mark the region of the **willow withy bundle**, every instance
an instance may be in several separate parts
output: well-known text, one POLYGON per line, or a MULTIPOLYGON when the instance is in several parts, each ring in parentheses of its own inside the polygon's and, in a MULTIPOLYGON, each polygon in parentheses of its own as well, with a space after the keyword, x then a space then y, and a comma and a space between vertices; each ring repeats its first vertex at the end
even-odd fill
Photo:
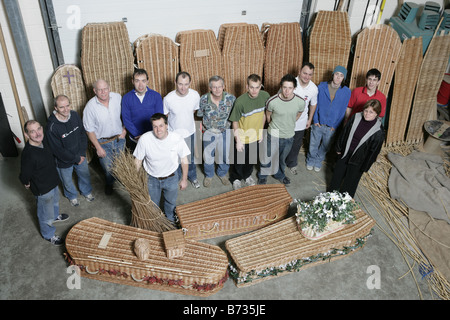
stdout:
POLYGON ((394 242, 401 252, 407 264, 414 279, 421 298, 423 297, 412 269, 416 262, 421 269, 433 270, 424 276, 428 283, 430 291, 436 293, 441 299, 450 300, 450 284, 444 276, 436 268, 430 267, 430 262, 425 253, 421 250, 420 245, 412 234, 404 218, 408 216, 408 207, 403 203, 391 198, 389 192, 388 183, 390 171, 392 167, 391 163, 387 158, 388 153, 397 153, 406 156, 410 154, 416 146, 409 143, 404 143, 394 146, 383 148, 378 158, 378 160, 367 173, 362 176, 361 184, 366 188, 358 190, 358 194, 363 203, 367 201, 372 203, 377 210, 384 219, 391 232, 386 231, 379 223, 377 223, 381 230, 394 242), (412 267, 406 257, 409 256, 415 262, 412 267))
POLYGON ((114 158, 113 164, 111 169, 113 174, 116 178, 125 188, 129 192, 131 200, 132 210, 131 226, 157 232, 162 232, 175 229, 174 225, 169 221, 161 210, 151 199, 148 192, 147 174, 142 167, 138 170, 136 170, 134 156, 126 149, 114 158))

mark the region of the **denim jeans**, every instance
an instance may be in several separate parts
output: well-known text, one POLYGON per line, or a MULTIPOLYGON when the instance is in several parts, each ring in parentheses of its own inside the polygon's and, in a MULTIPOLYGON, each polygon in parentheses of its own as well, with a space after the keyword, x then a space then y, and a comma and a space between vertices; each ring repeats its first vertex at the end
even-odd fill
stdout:
POLYGON ((329 150, 333 142, 333 139, 336 131, 332 128, 325 125, 318 126, 312 125, 311 128, 310 140, 309 151, 306 158, 306 165, 321 168, 322 162, 325 158, 326 154, 329 150))
POLYGON ((178 191, 178 175, 176 170, 175 175, 164 180, 160 180, 152 176, 148 175, 148 184, 149 194, 151 199, 156 205, 160 206, 161 196, 164 195, 164 201, 163 210, 166 216, 170 221, 174 221, 174 212, 175 210, 178 191))
POLYGON ((288 168, 296 167, 298 164, 298 160, 299 152, 303 144, 303 140, 304 134, 306 130, 301 130, 299 131, 295 131, 295 133, 292 147, 286 159, 286 164, 288 168))
MULTIPOLYGON (((108 185, 112 185, 116 179, 112 176, 110 172, 112 163, 115 155, 124 150, 125 146, 125 139, 120 139, 118 140, 116 139, 108 143, 101 145, 106 152, 106 156, 103 158, 99 158, 102 167, 105 173, 106 183, 108 185)), ((105 139, 98 139, 99 143, 106 141, 105 139)))
POLYGON ((286 138, 280 138, 267 134, 267 139, 265 155, 266 159, 263 164, 261 160, 261 170, 258 177, 263 180, 267 178, 267 175, 273 175, 274 179, 281 180, 285 178, 286 159, 291 149, 293 143, 294 137, 286 138))
POLYGON ((92 192, 92 188, 90 178, 90 174, 87 159, 85 159, 80 165, 76 164, 70 167, 66 168, 57 168, 59 175, 63 185, 64 195, 70 200, 76 199, 78 194, 78 193, 72 178, 74 169, 78 179, 78 185, 80 192, 83 196, 87 196, 92 192))
MULTIPOLYGON (((188 169, 188 179, 189 181, 193 181, 197 179, 196 165, 195 162, 195 133, 190 136, 185 138, 185 141, 191 153, 190 158, 188 157, 189 162, 188 169)), ((182 177, 182 173, 181 164, 180 164, 177 171, 179 179, 183 178, 182 177)))
POLYGON ((215 166, 215 160, 216 150, 219 154, 218 157, 217 170, 217 174, 220 178, 226 175, 229 169, 229 148, 230 134, 229 130, 226 130, 222 133, 213 133, 208 130, 203 134, 203 147, 204 169, 206 177, 210 178, 214 176, 215 166))
POLYGON ((57 186, 47 193, 36 197, 37 205, 37 215, 39 223, 41 235, 42 235, 44 239, 49 239, 53 237, 56 229, 53 225, 54 220, 59 216, 59 190, 57 186))

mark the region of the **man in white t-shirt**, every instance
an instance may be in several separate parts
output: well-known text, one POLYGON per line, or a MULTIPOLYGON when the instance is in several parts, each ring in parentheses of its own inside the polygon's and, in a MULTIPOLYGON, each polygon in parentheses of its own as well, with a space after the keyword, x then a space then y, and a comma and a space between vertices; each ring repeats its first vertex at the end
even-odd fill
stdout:
POLYGON ((315 110, 317 106, 318 87, 311 81, 314 71, 314 65, 306 61, 302 66, 296 79, 298 84, 294 91, 294 93, 304 99, 306 104, 305 109, 300 118, 296 122, 294 140, 291 150, 286 159, 286 164, 292 174, 296 175, 297 173, 298 155, 302 145, 305 131, 310 127, 315 110))
MULTIPOLYGON (((188 174, 188 179, 195 188, 199 188, 200 185, 197 179, 196 166, 194 161, 195 155, 194 148, 195 138, 195 126, 194 113, 199 109, 200 95, 196 90, 190 89, 191 77, 189 73, 185 72, 179 72, 176 77, 176 89, 172 91, 164 97, 163 101, 164 113, 168 119, 168 127, 170 131, 174 131, 184 138, 191 152, 188 174)), ((179 168, 177 172, 181 173, 181 168, 179 168)))
POLYGON ((152 201, 159 206, 162 194, 164 194, 164 206, 163 210, 165 214, 170 221, 174 221, 174 213, 178 192, 178 185, 182 191, 187 187, 187 181, 188 161, 187 157, 190 153, 189 149, 184 140, 178 133, 168 130, 168 123, 167 118, 164 114, 156 113, 150 119, 152 124, 153 130, 142 135, 139 140, 133 154, 135 157, 135 164, 137 169, 143 166, 148 175, 148 182, 149 194, 152 201), (178 174, 179 162, 182 169, 182 176, 180 181, 178 174))

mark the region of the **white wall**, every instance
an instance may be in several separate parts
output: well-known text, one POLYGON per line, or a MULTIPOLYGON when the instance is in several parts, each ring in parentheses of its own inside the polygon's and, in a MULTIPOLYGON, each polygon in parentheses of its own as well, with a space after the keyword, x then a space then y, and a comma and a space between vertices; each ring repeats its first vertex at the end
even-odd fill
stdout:
POLYGON ((255 24, 260 27, 263 23, 299 22, 300 18, 303 0, 243 0, 189 0, 181 1, 177 0, 151 1, 136 0, 122 1, 114 0, 102 1, 82 0, 77 1, 71 0, 53 1, 61 39, 65 62, 80 65, 80 38, 81 30, 85 24, 93 22, 103 22, 122 21, 123 17, 127 19, 126 24, 131 43, 139 37, 149 33, 161 34, 170 38, 175 41, 176 34, 180 31, 199 29, 211 29, 217 34, 221 23, 245 22, 255 24), (246 11, 246 15, 242 15, 242 11, 246 11))
MULTIPOLYGON (((29 43, 31 52, 44 102, 47 106, 46 111, 49 115, 53 98, 52 98, 50 86, 50 80, 53 73, 53 67, 47 40, 38 1, 32 0, 20 0, 19 4, 29 43)), ((5 39, 6 46, 18 93, 21 106, 24 106, 30 118, 34 118, 33 112, 18 58, 12 35, 10 31, 8 19, 2 2, 0 9, 0 22, 5 39)), ((17 109, 11 82, 8 74, 6 61, 2 50, 0 50, 0 90, 8 117, 11 129, 19 138, 22 142, 16 145, 21 148, 24 146, 24 139, 18 111, 17 109)))

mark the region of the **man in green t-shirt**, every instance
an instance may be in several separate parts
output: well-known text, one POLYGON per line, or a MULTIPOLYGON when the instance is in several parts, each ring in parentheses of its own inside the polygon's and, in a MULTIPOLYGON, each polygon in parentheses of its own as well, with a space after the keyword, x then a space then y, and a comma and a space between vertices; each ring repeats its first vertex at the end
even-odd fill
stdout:
POLYGON ((259 75, 253 74, 247 78, 247 92, 238 97, 235 102, 229 118, 232 124, 235 139, 234 158, 234 162, 230 172, 230 179, 233 184, 233 188, 238 190, 242 185, 240 180, 244 180, 246 185, 255 185, 255 182, 251 175, 253 171, 253 166, 257 163, 259 151, 259 144, 262 140, 265 121, 265 104, 270 95, 265 91, 261 90, 262 79, 259 75))
POLYGON ((269 124, 268 129, 266 151, 267 158, 265 162, 261 161, 261 171, 258 178, 258 184, 265 184, 267 180, 267 175, 273 174, 274 178, 286 185, 290 185, 290 179, 285 175, 286 159, 292 147, 295 131, 295 124, 304 110, 305 106, 305 101, 300 97, 293 93, 298 83, 293 75, 287 74, 281 80, 280 84, 281 88, 279 93, 268 99, 266 103, 266 119, 269 124))

